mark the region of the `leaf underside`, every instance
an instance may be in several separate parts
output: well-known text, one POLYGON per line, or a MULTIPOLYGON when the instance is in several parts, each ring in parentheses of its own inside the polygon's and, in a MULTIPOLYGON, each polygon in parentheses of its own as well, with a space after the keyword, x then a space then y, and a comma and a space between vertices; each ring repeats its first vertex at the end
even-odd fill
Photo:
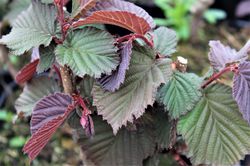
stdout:
POLYGON ((124 83, 120 88, 120 89, 112 93, 105 91, 95 84, 95 86, 93 91, 94 105, 97 106, 98 114, 102 115, 105 120, 112 126, 114 133, 117 133, 118 129, 122 126, 127 124, 127 122, 133 122, 134 116, 137 120, 144 112, 146 107, 153 104, 155 100, 155 97, 158 86, 162 83, 164 83, 168 80, 172 73, 171 66, 171 59, 163 59, 155 60, 155 53, 151 49, 144 47, 137 47, 133 49, 132 56, 130 64, 129 69, 126 74, 126 77, 124 83))
POLYGON ((11 31, 10 34, 3 36, 1 40, 0 38, 0 43, 5 44, 11 49, 12 53, 16 55, 20 55, 34 47, 38 47, 40 45, 48 46, 49 45, 51 41, 53 36, 55 36, 56 28, 55 23, 56 15, 56 11, 54 5, 52 5, 44 4, 37 0, 33 0, 31 6, 25 11, 20 14, 14 23, 11 31))
POLYGON ((60 93, 55 93, 45 97, 38 101, 34 108, 32 112, 31 125, 31 133, 33 134, 40 128, 48 122, 55 118, 64 114, 67 109, 68 105, 69 105, 72 103, 72 99, 70 96, 60 93))
POLYGON ((36 69, 39 62, 39 59, 36 60, 32 61, 34 62, 31 62, 23 67, 17 74, 15 79, 18 84, 22 84, 30 80, 36 72, 36 69))
POLYGON ((93 9, 91 9, 91 12, 96 11, 126 11, 134 14, 144 19, 150 25, 151 29, 155 28, 155 23, 153 19, 145 10, 138 6, 137 6, 134 4, 133 3, 121 0, 108 0, 104 1, 99 1, 93 9))
POLYGON ((15 103, 15 107, 17 111, 17 113, 20 117, 22 115, 26 117, 31 115, 31 113, 37 101, 41 99, 42 97, 46 96, 55 92, 59 92, 60 90, 56 81, 52 79, 43 76, 35 78, 34 78, 29 82, 26 84, 22 93, 16 101, 15 103))
POLYGON ((248 51, 250 47, 250 41, 247 42, 238 52, 228 46, 224 46, 220 41, 210 41, 209 46, 210 46, 209 59, 212 66, 215 71, 219 71, 226 67, 227 64, 237 62, 241 62, 245 61, 248 57, 248 51))
POLYGON ((132 32, 143 35, 151 29, 151 28, 147 22, 142 18, 132 13, 124 11, 96 11, 90 16, 83 20, 78 21, 72 24, 75 29, 76 27, 91 24, 109 24, 119 26, 126 29, 130 30, 132 32))
POLYGON ((105 121, 101 120, 101 117, 93 117, 95 128, 95 134, 92 138, 88 138, 84 133, 83 129, 79 129, 74 131, 75 140, 80 144, 84 154, 87 158, 88 162, 92 162, 91 166, 92 165, 100 166, 104 165, 111 166, 142 166, 142 161, 149 156, 154 152, 154 141, 153 136, 148 127, 138 127, 137 131, 129 131, 124 128, 120 130, 116 136, 113 135, 112 129, 105 121))
POLYGON ((250 62, 242 62, 239 66, 238 73, 235 73, 234 77, 233 92, 234 99, 235 99, 239 107, 240 112, 243 114, 243 118, 247 120, 250 125, 250 62))
POLYGON ((117 48, 114 45, 115 41, 112 35, 102 30, 97 29, 92 27, 88 27, 80 30, 77 30, 69 34, 63 44, 64 45, 58 45, 55 51, 57 61, 62 65, 68 65, 73 71, 77 75, 81 77, 88 75, 93 77, 98 78, 103 74, 109 74, 118 66, 119 62, 119 56, 117 52, 117 48))
POLYGON ((113 92, 118 89, 119 89, 121 85, 124 81, 125 80, 126 70, 128 70, 131 57, 133 44, 132 41, 125 42, 127 43, 122 44, 122 47, 120 53, 121 60, 120 64, 116 70, 117 71, 112 72, 112 74, 110 75, 106 75, 101 77, 98 81, 102 86, 103 89, 113 92))
POLYGON ((74 108, 75 107, 70 107, 71 102, 72 100, 70 96, 60 93, 55 93, 40 100, 37 104, 33 112, 34 115, 32 117, 31 126, 32 132, 34 132, 31 137, 28 141, 23 148, 23 152, 28 154, 29 157, 31 161, 35 159, 40 152, 46 145, 50 139, 57 129, 65 120, 70 113, 74 108))
POLYGON ((191 157, 191 160, 194 165, 204 164, 225 165, 232 165, 244 157, 245 154, 249 154, 250 150, 250 129, 247 123, 242 119, 241 114, 237 111, 238 109, 236 102, 233 99, 231 93, 231 88, 227 86, 220 84, 214 84, 207 88, 204 92, 203 96, 192 112, 188 113, 187 115, 180 118, 177 129, 179 133, 183 136, 188 146, 188 157, 191 157))
POLYGON ((181 115, 183 115, 192 110, 195 105, 199 100, 201 96, 199 89, 201 85, 202 79, 200 78, 196 75, 192 73, 185 73, 175 72, 173 75, 171 80, 165 85, 160 89, 158 96, 159 96, 159 100, 164 104, 166 109, 169 113, 170 117, 174 119, 178 119, 181 115))

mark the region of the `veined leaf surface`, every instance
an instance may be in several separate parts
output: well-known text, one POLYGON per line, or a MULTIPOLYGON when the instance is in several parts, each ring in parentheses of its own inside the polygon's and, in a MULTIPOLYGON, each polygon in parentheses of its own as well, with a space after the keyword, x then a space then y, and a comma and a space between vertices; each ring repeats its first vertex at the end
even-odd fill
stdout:
POLYGON ((114 46, 115 41, 112 35, 107 32, 92 27, 88 27, 80 30, 77 30, 69 34, 63 44, 64 45, 58 45, 55 51, 57 61, 62 65, 68 65, 73 71, 77 75, 81 77, 88 75, 93 77, 98 78, 104 73, 109 74, 118 66, 119 62, 119 56, 117 52, 117 48, 114 46))
POLYGON ((0 38, 0 43, 5 44, 11 49, 12 53, 16 55, 20 55, 34 47, 38 47, 41 45, 48 46, 56 32, 56 26, 55 22, 56 18, 56 11, 54 5, 44 4, 42 3, 38 0, 33 0, 31 6, 25 11, 21 13, 15 21, 13 25, 13 27, 10 33, 10 34, 3 36, 1 40, 0 38))
POLYGON ((204 164, 225 165, 232 165, 241 159, 250 152, 250 128, 248 124, 243 119, 239 111, 236 102, 233 100, 230 87, 220 84, 214 84, 204 90, 203 96, 199 102, 194 109, 194 110, 187 114, 187 115, 180 118, 177 129, 179 133, 183 136, 188 146, 188 157, 191 157, 191 160, 194 165, 204 164))
POLYGON ((98 86, 94 87, 93 95, 94 99, 94 105, 97 106, 98 112, 112 126, 114 133, 117 133, 118 129, 122 126, 127 124, 127 122, 133 122, 134 118, 139 118, 144 112, 148 105, 153 105, 157 89, 161 84, 167 82, 172 73, 171 66, 171 59, 162 59, 156 60, 154 51, 148 48, 144 47, 136 47, 132 53, 132 57, 129 69, 126 74, 125 81, 123 85, 118 90, 113 93, 105 91, 98 86))

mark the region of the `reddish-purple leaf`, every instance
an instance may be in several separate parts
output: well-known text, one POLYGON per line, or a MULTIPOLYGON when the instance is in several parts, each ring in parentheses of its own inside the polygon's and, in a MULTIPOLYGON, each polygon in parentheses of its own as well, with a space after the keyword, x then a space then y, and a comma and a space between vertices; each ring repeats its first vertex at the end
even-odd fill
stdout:
POLYGON ((31 133, 34 134, 37 130, 50 121, 59 116, 61 116, 66 112, 67 108, 72 102, 72 97, 68 95, 60 93, 56 93, 45 97, 39 101, 38 102, 35 106, 32 113, 31 126, 31 133))
POLYGON ((239 64, 239 68, 238 70, 239 72, 234 75, 233 94, 234 98, 236 101, 239 107, 239 108, 243 115, 243 118, 247 120, 250 125, 250 62, 243 62, 239 64))
POLYGON ((129 67, 129 63, 131 58, 132 50, 133 45, 131 40, 130 40, 125 43, 122 44, 122 47, 120 53, 121 58, 121 62, 117 70, 112 73, 112 75, 106 75, 97 80, 102 86, 104 89, 109 91, 113 92, 119 88, 124 81, 125 79, 126 71, 129 67))
POLYGON ((70 104, 72 100, 70 96, 64 94, 58 93, 54 93, 56 94, 51 95, 40 100, 37 104, 34 110, 34 114, 32 118, 31 125, 33 126, 32 131, 34 132, 31 137, 28 141, 23 148, 23 152, 28 154, 29 157, 31 161, 35 159, 36 157, 45 146, 48 142, 59 126, 63 123, 70 113, 74 108, 74 106, 70 104))
POLYGON ((127 29, 135 33, 143 35, 151 29, 150 25, 142 18, 132 13, 124 11, 96 11, 90 16, 85 19, 77 21, 72 25, 74 28, 85 25, 92 24, 109 24, 119 26, 123 28, 127 29))
POLYGON ((223 69, 224 69, 227 64, 237 62, 241 62, 246 60, 248 56, 247 52, 249 51, 250 46, 250 42, 247 42, 243 48, 238 52, 228 46, 224 46, 220 41, 210 41, 209 43, 210 49, 209 58, 210 62, 214 69, 214 70, 219 71, 223 69))
POLYGON ((25 83, 25 82, 30 80, 36 72, 36 69, 39 62, 39 59, 36 60, 32 62, 31 62, 23 67, 17 74, 15 80, 16 78, 16 82, 19 84, 21 84, 25 83))
POLYGON ((85 133, 87 137, 90 137, 94 135, 95 133, 94 128, 94 124, 91 116, 89 114, 87 117, 87 121, 85 122, 87 122, 85 126, 85 133))
POLYGON ((237 17, 243 17, 247 15, 250 15, 250 9, 249 11, 250 4, 250 0, 247 0, 240 2, 237 7, 236 9, 236 13, 235 13, 237 17))
POLYGON ((156 26, 154 21, 152 17, 143 9, 130 2, 128 2, 121 0, 108 0, 104 1, 99 1, 96 5, 90 12, 103 10, 108 11, 126 11, 134 14, 138 16, 139 17, 144 18, 148 23, 152 29, 156 26))

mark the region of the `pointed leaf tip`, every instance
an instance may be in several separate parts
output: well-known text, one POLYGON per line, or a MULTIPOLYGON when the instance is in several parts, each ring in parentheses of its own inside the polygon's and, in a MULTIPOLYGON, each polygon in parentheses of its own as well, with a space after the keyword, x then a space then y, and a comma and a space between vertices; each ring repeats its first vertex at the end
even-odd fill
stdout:
POLYGON ((202 94, 199 90, 200 87, 203 80, 196 75, 192 73, 185 73, 175 72, 172 77, 170 81, 160 89, 158 96, 159 99, 165 106, 166 111, 168 111, 171 118, 173 119, 177 119, 182 115, 184 115, 193 109, 193 108, 199 100, 202 94))
POLYGON ((133 48, 132 41, 129 41, 125 43, 122 43, 120 54, 121 60, 120 64, 116 70, 110 75, 106 75, 101 77, 98 81, 102 86, 104 89, 113 92, 121 87, 120 86, 124 83, 126 72, 128 70, 130 62, 132 51, 132 46, 133 48))
POLYGON ((60 93, 55 93, 44 98, 39 101, 34 108, 31 122, 31 126, 32 136, 24 146, 23 148, 23 152, 28 154, 29 157, 31 161, 35 159, 40 152, 46 145, 50 139, 57 129, 63 123, 70 113, 74 108, 74 107, 71 102, 72 102, 72 98, 70 96, 60 93))
POLYGON ((34 60, 36 61, 31 62, 23 67, 17 74, 15 79, 18 84, 22 84, 30 80, 31 80, 31 79, 36 72, 36 69, 39 62, 39 59, 34 60))

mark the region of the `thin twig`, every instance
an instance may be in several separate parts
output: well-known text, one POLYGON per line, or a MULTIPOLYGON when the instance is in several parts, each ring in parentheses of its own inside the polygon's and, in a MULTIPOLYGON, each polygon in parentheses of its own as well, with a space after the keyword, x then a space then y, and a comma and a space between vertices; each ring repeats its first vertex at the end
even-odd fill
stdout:
POLYGON ((152 48, 154 47, 154 45, 152 41, 153 40, 149 41, 144 35, 138 34, 130 34, 125 36, 124 36, 117 39, 116 41, 119 43, 121 43, 125 41, 134 40, 137 38, 142 39, 146 44, 152 48))
POLYGON ((230 71, 235 72, 239 71, 238 70, 238 64, 232 64, 228 66, 224 68, 224 69, 219 72, 212 75, 212 76, 200 87, 204 89, 205 88, 214 81, 216 80, 225 73, 230 71))

